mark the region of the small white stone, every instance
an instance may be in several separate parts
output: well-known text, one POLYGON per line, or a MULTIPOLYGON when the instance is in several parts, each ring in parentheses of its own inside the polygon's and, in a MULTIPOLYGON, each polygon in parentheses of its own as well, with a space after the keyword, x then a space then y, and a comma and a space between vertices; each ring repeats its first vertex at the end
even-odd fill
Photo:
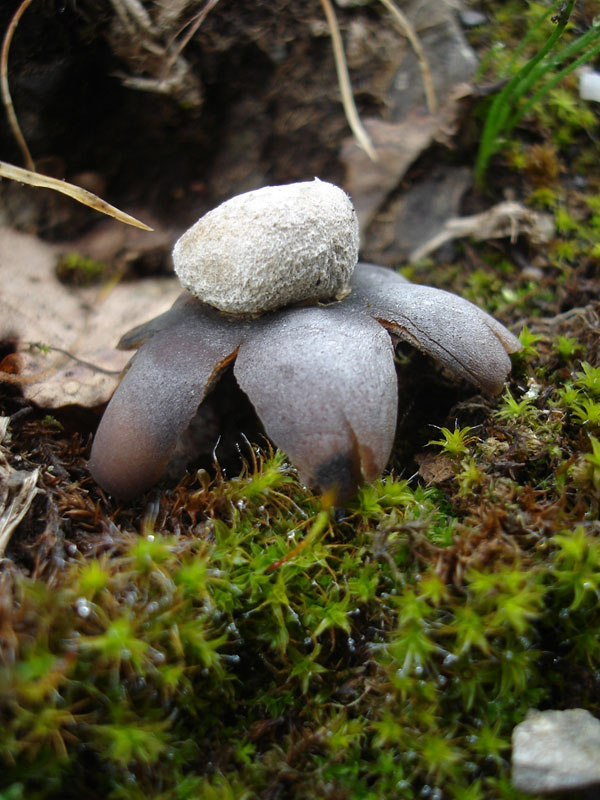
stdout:
POLYGON ((314 181, 267 187, 236 196, 205 215, 176 242, 173 252, 174 267, 182 286, 202 301, 231 314, 256 314, 299 302, 333 300, 344 295, 358 259, 359 234, 357 218, 352 203, 344 191, 332 184, 315 179, 314 181))
POLYGON ((512 756, 512 783, 519 791, 539 795, 578 791, 600 786, 600 721, 583 709, 529 711, 525 720, 514 728, 512 736, 513 751, 512 756))
POLYGON ((588 67, 585 67, 580 70, 579 77, 579 90, 581 99, 600 102, 600 73, 588 67))

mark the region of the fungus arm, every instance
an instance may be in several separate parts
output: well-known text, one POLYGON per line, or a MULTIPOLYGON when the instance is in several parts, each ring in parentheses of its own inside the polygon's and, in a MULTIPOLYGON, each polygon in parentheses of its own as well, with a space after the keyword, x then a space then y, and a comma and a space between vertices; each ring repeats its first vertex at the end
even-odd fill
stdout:
POLYGON ((369 264, 359 264, 351 280, 352 294, 344 302, 356 309, 361 309, 377 320, 388 330, 439 361, 455 375, 467 380, 489 394, 499 393, 511 368, 509 354, 522 349, 519 340, 499 322, 467 300, 446 291, 410 283, 389 269, 369 264))
POLYGON ((94 440, 89 466, 92 476, 105 490, 121 499, 128 500, 147 490, 162 477, 179 437, 187 428, 208 391, 234 357, 243 335, 244 323, 227 320, 210 308, 194 303, 173 312, 168 324, 149 338, 134 357, 105 412, 94 440))
POLYGON ((284 451, 298 468, 302 481, 324 491, 333 489, 336 504, 348 499, 364 481, 374 480, 387 464, 394 437, 397 408, 397 382, 390 339, 382 328, 366 316, 349 314, 343 304, 327 307, 313 307, 290 310, 261 321, 240 348, 233 372, 242 389, 247 393, 273 442, 284 451))

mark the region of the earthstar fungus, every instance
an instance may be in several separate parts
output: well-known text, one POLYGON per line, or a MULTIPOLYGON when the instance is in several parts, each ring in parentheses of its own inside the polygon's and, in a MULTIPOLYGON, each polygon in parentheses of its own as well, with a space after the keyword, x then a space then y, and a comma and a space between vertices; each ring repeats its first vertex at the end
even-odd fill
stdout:
POLYGON ((267 187, 235 197, 203 217, 177 241, 173 252, 175 269, 187 290, 168 312, 124 335, 120 348, 138 348, 102 418, 92 449, 89 470, 105 491, 127 501, 160 481, 180 438, 184 436, 205 397, 232 361, 236 381, 252 402, 270 440, 287 453, 305 483, 321 490, 334 489, 338 502, 349 498, 364 481, 373 481, 385 467, 391 451, 396 426, 397 386, 392 336, 404 340, 439 361, 455 377, 465 379, 489 394, 499 393, 511 366, 508 354, 521 348, 518 340, 506 328, 468 301, 444 291, 410 283, 388 268, 358 263, 358 227, 352 204, 342 189, 317 180, 285 186, 267 187))

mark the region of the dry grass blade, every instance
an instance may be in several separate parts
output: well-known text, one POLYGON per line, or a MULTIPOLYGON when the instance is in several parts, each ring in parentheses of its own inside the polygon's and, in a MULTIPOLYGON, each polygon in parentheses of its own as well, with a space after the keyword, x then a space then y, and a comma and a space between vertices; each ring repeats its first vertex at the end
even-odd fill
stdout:
POLYGON ((194 19, 187 23, 185 27, 190 26, 188 31, 178 44, 175 50, 174 58, 180 55, 198 30, 212 9, 218 4, 219 0, 207 0, 206 4, 202 10, 196 15, 194 19))
POLYGON ((437 111, 437 101, 433 84, 432 76, 428 61, 420 41, 412 25, 406 16, 396 5, 392 0, 379 0, 388 10, 399 24, 404 34, 410 43, 416 55, 419 62, 423 80, 427 104, 430 113, 433 114, 437 111))
POLYGON ((0 558, 2 558, 6 548, 15 529, 23 519, 29 509, 34 498, 40 490, 36 486, 40 471, 38 467, 31 472, 8 470, 0 466, 0 476, 2 484, 0 491, 0 558))
POLYGON ((33 0, 23 0, 13 17, 4 36, 0 57, 0 86, 3 102, 7 113, 9 124, 11 128, 24 157, 27 168, 34 172, 35 168, 33 160, 20 128, 12 102, 9 88, 8 77, 8 57, 10 47, 14 33, 22 16, 33 0))
POLYGON ((3 558, 5 550, 15 529, 23 519, 39 490, 36 486, 40 471, 39 467, 30 472, 14 470, 8 463, 4 455, 2 444, 7 434, 10 419, 3 416, 0 420, 0 559, 3 558))
POLYGON ((114 218, 121 222, 149 231, 153 229, 130 215, 109 204, 96 195, 82 188, 64 181, 0 161, 0 178, 6 178, 37 187, 48 188, 66 195, 89 207, 114 218))
POLYGON ((344 111, 349 125, 359 144, 373 161, 378 160, 373 144, 360 119, 354 100, 344 52, 342 40, 334 10, 330 0, 321 0, 321 4, 325 13, 332 41, 334 56, 344 111))
POLYGON ((111 4, 124 27, 132 36, 136 34, 136 29, 142 31, 150 37, 156 36, 156 32, 152 20, 148 12, 139 0, 111 0, 111 4))

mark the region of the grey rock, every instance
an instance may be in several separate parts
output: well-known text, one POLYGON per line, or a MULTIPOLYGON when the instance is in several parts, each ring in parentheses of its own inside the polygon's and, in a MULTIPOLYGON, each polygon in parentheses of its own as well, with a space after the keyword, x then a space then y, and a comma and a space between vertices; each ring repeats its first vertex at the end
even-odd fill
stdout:
POLYGON ((572 709, 561 711, 551 710, 542 712, 530 711, 524 721, 513 730, 512 779, 514 785, 518 790, 533 794, 546 794, 587 789, 600 785, 600 721, 583 709, 572 709))
POLYGON ((384 264, 395 264, 410 259, 412 253, 441 232, 449 219, 459 216, 462 199, 472 183, 471 171, 467 168, 441 166, 389 204, 389 211, 394 223, 376 221, 372 226, 369 247, 365 249, 365 257, 384 264))
MULTIPOLYGON (((441 106, 457 85, 470 80, 477 67, 477 57, 468 43, 456 18, 454 9, 448 0, 421 0, 410 4, 406 11, 420 39, 429 64, 438 101, 441 106)), ((412 50, 407 50, 406 57, 396 73, 388 94, 388 107, 391 120, 395 122, 402 121, 414 109, 425 105, 425 99, 421 69, 417 56, 412 50)))

